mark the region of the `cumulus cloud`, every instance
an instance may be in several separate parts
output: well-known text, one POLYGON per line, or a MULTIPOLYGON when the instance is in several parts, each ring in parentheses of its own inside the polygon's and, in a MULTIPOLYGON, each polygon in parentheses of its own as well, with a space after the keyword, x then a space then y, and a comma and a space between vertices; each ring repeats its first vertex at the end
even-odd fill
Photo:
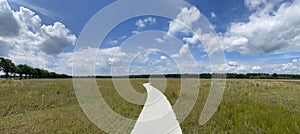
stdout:
POLYGON ((183 37, 183 41, 184 41, 189 44, 193 45, 197 45, 199 49, 201 46, 200 47, 201 43, 205 48, 205 51, 210 55, 211 55, 215 52, 222 50, 222 46, 220 45, 220 41, 218 36, 214 33, 202 33, 202 31, 203 30, 199 29, 198 30, 194 32, 192 37, 183 37))
POLYGON ((139 28, 144 28, 148 25, 152 25, 156 23, 156 18, 152 17, 148 17, 144 19, 140 19, 134 24, 139 28))
POLYGON ((121 51, 117 51, 113 57, 108 58, 109 64, 116 66, 121 66, 125 64, 123 63, 126 63, 124 59, 128 59, 129 57, 130 56, 126 53, 121 51))
POLYGON ((300 27, 298 26, 300 23, 300 18, 297 16, 300 16, 300 1, 286 2, 275 1, 259 0, 245 0, 245 3, 248 8, 255 10, 253 14, 249 16, 249 22, 235 22, 230 25, 227 32, 222 35, 222 42, 224 46, 227 51, 237 51, 243 54, 271 53, 277 51, 284 50, 288 50, 299 49, 300 47, 299 40, 300 42, 300 27))
POLYGON ((185 7, 183 8, 182 8, 180 13, 177 15, 176 19, 170 22, 169 27, 168 33, 172 34, 176 34, 178 32, 188 33, 189 30, 185 28, 187 28, 187 27, 191 28, 193 23, 197 21, 201 17, 201 13, 200 12, 196 7, 193 7, 189 8, 185 7))
POLYGON ((66 58, 61 58, 60 65, 56 67, 56 70, 72 70, 72 64, 68 64, 68 63, 72 63, 74 64, 74 74, 72 75, 79 76, 83 76, 104 75, 121 75, 128 74, 128 65, 130 65, 131 60, 133 56, 133 55, 124 52, 121 47, 117 46, 119 47, 113 47, 101 49, 95 48, 90 48, 78 49, 74 54, 74 58, 76 58, 73 63, 73 54, 74 53, 62 53, 58 55, 66 58))
POLYGON ((11 36, 18 36, 20 31, 20 25, 17 20, 14 16, 13 12, 7 2, 3 0, 1 0, 0 3, 0 32, 0 36, 10 37, 11 36))
MULTIPOLYGON (((191 53, 190 49, 188 44, 186 44, 182 46, 178 53, 176 53, 172 55, 171 56, 176 63, 176 66, 180 69, 180 73, 199 73, 200 69, 199 63, 203 63, 202 62, 196 61, 192 54, 191 53)), ((208 67, 208 64, 204 65, 201 66, 203 67, 208 67)), ((200 70, 203 71, 205 70, 200 70)))
POLYGON ((223 66, 226 66, 226 71, 229 73, 266 73, 273 74, 271 73, 290 74, 299 74, 300 70, 300 59, 293 59, 288 62, 278 63, 272 63, 256 62, 250 61, 252 62, 238 61, 230 61, 226 63, 228 64, 223 66))
POLYGON ((11 48, 11 46, 7 45, 5 42, 1 41, 0 40, 0 45, 1 47, 0 52, 0 56, 8 56, 8 53, 11 48))
MULTIPOLYGON (((6 44, 10 46, 11 50, 15 49, 24 48, 20 50, 37 51, 41 51, 47 54, 59 54, 65 48, 69 45, 74 44, 76 40, 76 36, 70 32, 70 30, 65 27, 65 25, 59 22, 56 22, 52 25, 41 25, 41 18, 32 11, 24 7, 20 7, 19 11, 12 11, 6 1, 1 1, 1 5, 8 6, 5 8, 1 8, 0 10, 4 10, 8 13, 1 14, 0 19, 5 21, 0 21, 1 25, 0 27, 4 27, 8 29, 0 31, 0 33, 10 34, 9 38, 7 35, 0 34, 0 40, 6 44), (19 26, 15 26, 13 21, 6 24, 7 18, 13 18, 19 26), (19 31, 21 34, 12 34, 6 30, 13 31, 19 31)), ((15 33, 17 32, 12 32, 15 33)))
POLYGON ((213 66, 215 70, 217 70, 221 68, 221 69, 225 69, 227 73, 244 73, 249 70, 249 65, 244 64, 239 62, 240 61, 229 61, 224 64, 213 66))
MULTIPOLYGON (((44 68, 51 71, 61 65, 60 61, 62 62, 66 62, 64 58, 68 59, 66 55, 71 55, 69 54, 62 54, 62 51, 69 45, 74 45, 76 40, 76 36, 63 24, 60 22, 55 22, 51 25, 47 25, 43 24, 41 18, 31 10, 24 7, 20 7, 18 11, 13 11, 8 4, 6 0, 0 0, 0 42, 1 46, 0 55, 11 59, 17 64, 27 64, 34 67, 44 68)), ((64 72, 67 70, 59 71, 60 72, 64 72)))
POLYGON ((199 10, 195 7, 191 7, 189 8, 185 7, 183 8, 182 8, 180 13, 177 15, 176 19, 170 22, 169 27, 168 33, 171 34, 176 35, 176 33, 184 33, 185 35, 186 36, 181 39, 187 43, 188 44, 198 46, 196 47, 201 48, 200 44, 204 46, 208 54, 211 55, 215 52, 222 50, 222 46, 220 45, 220 41, 218 35, 215 34, 212 29, 208 28, 203 31, 202 27, 196 23, 196 24, 194 23, 200 20, 201 14, 199 10), (187 29, 187 28, 191 28, 192 29, 187 29), (193 34, 192 35, 192 36, 189 35, 193 34))
POLYGON ((75 35, 71 34, 70 35, 70 30, 66 28, 63 24, 59 22, 55 22, 54 25, 50 25, 46 26, 46 25, 41 26, 41 33, 45 36, 43 41, 40 46, 41 50, 48 54, 57 54, 61 52, 62 52, 62 50, 70 44, 75 44, 76 39, 75 35))
POLYGON ((187 42, 188 43, 193 44, 193 45, 199 42, 199 36, 198 38, 197 34, 195 34, 191 37, 183 37, 183 41, 187 42))
POLYGON ((260 66, 254 66, 250 69, 253 71, 261 71, 262 69, 262 67, 260 66))
POLYGON ((189 48, 188 44, 184 44, 186 45, 183 45, 179 52, 180 53, 174 54, 170 57, 175 58, 188 57, 189 55, 189 48))
POLYGON ((285 73, 289 74, 290 73, 295 73, 299 74, 300 70, 300 59, 295 59, 291 61, 291 62, 279 65, 276 66, 276 68, 275 66, 273 70, 276 72, 285 73))

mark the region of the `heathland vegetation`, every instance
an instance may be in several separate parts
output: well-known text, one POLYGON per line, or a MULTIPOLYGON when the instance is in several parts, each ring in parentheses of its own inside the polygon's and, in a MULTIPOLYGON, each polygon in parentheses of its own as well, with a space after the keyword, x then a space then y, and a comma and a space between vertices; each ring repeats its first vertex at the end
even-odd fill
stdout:
MULTIPOLYGON (((185 74, 184 77, 201 77, 200 82, 198 98, 194 108, 186 119, 180 125, 184 133, 300 133, 300 84, 300 80, 279 80, 282 79, 300 79, 299 75, 281 74, 265 74, 261 73, 257 74, 227 74, 227 82, 225 91, 222 101, 212 119, 201 127, 198 122, 200 114, 210 90, 210 79, 214 74, 185 74), (264 80, 266 79, 278 79, 276 80, 264 80)), ((11 60, 0 57, 0 71, 4 72, 4 79, 0 80, 0 133, 103 133, 99 128, 88 120, 81 109, 76 97, 73 87, 72 79, 47 79, 50 78, 65 78, 70 76, 48 71, 44 69, 34 68, 24 64, 19 65, 15 65, 11 60), (13 78, 18 79, 28 79, 26 80, 13 80, 13 78)), ((110 76, 97 76, 97 82, 100 93, 112 110, 126 118, 137 119, 143 107, 143 106, 129 103, 120 96, 116 90, 110 76)), ((180 78, 183 75, 175 74, 166 74, 167 86, 163 93, 168 99, 172 105, 177 101, 180 94, 180 78)), ((148 82, 149 75, 132 75, 130 81, 133 88, 139 92, 145 93, 145 88, 141 85, 148 82)), ((119 76, 123 78, 128 76, 119 76)), ((161 85, 152 85, 158 87, 161 85)), ((162 78, 160 75, 157 79, 162 78)))
MULTIPOLYGON (((210 79, 201 79, 200 84, 198 98, 194 108, 186 119, 180 125, 184 133, 300 133, 300 82, 288 80, 280 81, 282 80, 232 79, 228 79, 222 101, 213 117, 203 126, 199 125, 199 116, 205 103, 210 90, 210 79)), ((30 79, 26 80, 0 80, 0 133, 96 133, 103 133, 98 127, 89 121, 81 109, 76 97, 75 92, 73 88, 72 79, 30 79)), ((143 107, 143 106, 133 104, 127 101, 120 96, 114 87, 112 79, 97 79, 99 90, 108 105, 117 113, 127 118, 137 119, 143 107)), ((180 79, 168 78, 166 90, 163 92, 172 105, 177 101, 180 93, 180 79)), ((148 82, 148 79, 130 79, 131 86, 140 93, 146 93, 142 84, 148 82)))

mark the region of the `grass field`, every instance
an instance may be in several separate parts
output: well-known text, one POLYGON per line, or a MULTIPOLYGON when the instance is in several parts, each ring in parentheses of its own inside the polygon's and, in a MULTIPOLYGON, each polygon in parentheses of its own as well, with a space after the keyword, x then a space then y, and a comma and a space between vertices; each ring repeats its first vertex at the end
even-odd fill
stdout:
MULTIPOLYGON (((201 80, 200 93, 194 109, 181 125, 184 133, 300 133, 300 82, 294 81, 277 81, 255 80, 227 80, 227 83, 223 99, 217 111, 211 120, 203 126, 198 125, 199 116, 204 105, 210 88, 210 80, 201 80)), ((0 133, 95 133, 104 133, 89 121, 81 109, 76 98, 73 87, 72 79, 43 79, 41 80, 24 80, 20 81, 14 80, 0 80, 0 133)), ((137 119, 143 107, 132 104, 122 99, 115 90, 111 79, 98 79, 97 81, 101 91, 106 101, 114 111, 128 118, 137 119)), ((180 94, 180 79, 168 79, 168 85, 165 94, 173 105, 180 94)), ((146 92, 142 84, 148 82, 148 79, 131 79, 131 83, 135 89, 141 92, 146 92)))

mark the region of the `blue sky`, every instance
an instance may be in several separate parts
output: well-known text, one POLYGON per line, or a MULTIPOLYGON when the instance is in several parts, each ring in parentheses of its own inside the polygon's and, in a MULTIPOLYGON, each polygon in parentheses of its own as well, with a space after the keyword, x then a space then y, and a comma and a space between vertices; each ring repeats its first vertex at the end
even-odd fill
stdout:
MULTIPOLYGON (((193 20, 198 12, 206 17, 216 33, 220 42, 219 46, 211 46, 208 42, 205 50, 202 41, 210 42, 209 40, 214 38, 204 34, 203 31, 198 33, 184 32, 184 29, 176 25, 174 20, 158 16, 142 16, 128 19, 113 29, 106 37, 100 49, 94 48, 98 51, 95 66, 97 74, 105 75, 109 75, 113 67, 116 67, 120 74, 126 73, 119 70, 128 70, 125 66, 129 64, 129 72, 134 74, 147 73, 178 73, 178 66, 185 68, 185 72, 211 72, 209 57, 211 52, 215 50, 224 52, 227 62, 219 66, 226 68, 226 72, 245 73, 255 72, 278 73, 300 73, 300 58, 299 53, 300 43, 300 29, 298 25, 300 22, 299 11, 300 5, 299 1, 285 0, 233 0, 227 1, 205 0, 186 0, 192 7, 180 7, 176 20, 184 23, 201 23, 201 17, 197 20, 193 20), (150 30, 175 34, 171 37, 158 33, 156 37, 147 34, 150 30), (145 40, 135 39, 139 35, 151 36, 145 40), (197 34, 201 36, 201 42, 197 42, 193 36, 197 34), (189 53, 184 50, 189 50, 193 58, 184 55, 189 53), (166 49, 158 44, 166 44, 166 49), (173 42, 170 39, 176 40, 175 37, 180 40, 173 42), (160 49, 164 49, 166 53, 161 52, 160 49), (195 69, 193 64, 197 64, 195 69), (183 17, 179 18, 181 13, 183 17), (175 33, 173 30, 175 26, 175 33)), ((44 68, 54 72, 72 74, 73 54, 76 45, 76 41, 87 22, 99 11, 115 1, 106 0, 102 1, 97 0, 81 1, 66 0, 62 1, 58 0, 0 0, 0 28, 4 29, 0 32, 0 55, 11 59, 18 64, 27 64, 36 67, 44 68), (15 23, 6 23, 10 21, 16 22, 16 26, 8 26, 15 23), (20 31, 17 34, 11 31, 20 31)), ((118 12, 130 11, 128 8, 122 8, 118 12)), ((81 52, 95 51, 90 48, 88 49, 81 52)), ((86 58, 93 55, 86 54, 86 58)))
MULTIPOLYGON (((117 0, 107 0, 99 2, 99 0, 91 0, 87 2, 83 1, 77 1, 67 0, 63 1, 57 0, 26 0, 22 1, 12 0, 9 2, 13 10, 18 10, 20 6, 24 6, 32 10, 41 17, 45 24, 51 24, 56 21, 62 22, 71 29, 73 33, 74 33, 78 36, 86 23, 88 22, 88 20, 104 7, 116 1, 117 0), (38 9, 40 8, 45 10, 49 12, 49 14, 43 12, 43 10, 38 9), (39 8, 34 8, 38 6, 39 8)), ((232 22, 238 21, 242 21, 244 22, 248 20, 248 16, 250 15, 252 11, 249 11, 244 5, 244 0, 223 1, 219 1, 213 0, 214 1, 204 0, 188 0, 186 1, 193 5, 197 7, 201 12, 203 14, 208 18, 211 23, 218 26, 216 29, 217 32, 222 32, 226 31, 227 26, 232 22), (219 15, 217 18, 210 18, 212 12, 219 15)))

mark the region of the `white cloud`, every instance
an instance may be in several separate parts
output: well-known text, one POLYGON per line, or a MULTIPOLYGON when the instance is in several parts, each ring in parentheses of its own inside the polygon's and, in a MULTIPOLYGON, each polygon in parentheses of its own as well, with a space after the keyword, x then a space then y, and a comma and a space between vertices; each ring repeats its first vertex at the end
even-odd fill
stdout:
POLYGON ((63 24, 59 22, 55 22, 54 25, 47 25, 49 26, 43 25, 41 27, 41 32, 44 36, 44 38, 41 44, 40 45, 41 50, 48 54, 57 54, 61 52, 65 48, 69 45, 71 44, 75 44, 76 39, 75 35, 70 34, 70 32, 63 24))
MULTIPOLYGON (((181 74, 188 73, 199 73, 200 67, 199 69, 200 65, 199 62, 195 60, 195 59, 191 53, 188 44, 184 44, 186 45, 182 45, 182 46, 178 53, 171 55, 171 59, 172 57, 176 64, 176 65, 179 69, 181 74)), ((204 68, 208 67, 208 64, 206 64, 201 67, 205 67, 204 68)), ((202 69, 201 71, 203 71, 202 69)))
POLYGON ((27 29, 32 29, 32 32, 40 32, 41 22, 41 20, 39 16, 37 15, 35 15, 35 13, 29 9, 22 7, 20 7, 19 11, 18 11, 14 13, 20 24, 22 25, 23 29, 29 30, 27 29))
POLYGON ((236 61, 229 61, 228 64, 230 66, 240 66, 240 64, 236 61))
POLYGON ((173 55, 170 57, 175 58, 188 57, 189 52, 189 48, 188 44, 184 44, 186 45, 183 45, 179 52, 179 53, 173 55))
MULTIPOLYGON (((11 14, 4 14, 7 16, 0 16, 3 18, 0 18, 2 20, 6 18, 13 17, 21 27, 13 27, 8 23, 1 26, 6 27, 12 27, 9 29, 19 29, 20 33, 19 35, 15 35, 10 37, 2 36, 0 34, 0 40, 5 43, 10 45, 13 49, 24 48, 20 50, 37 51, 42 51, 48 54, 57 54, 59 53, 70 44, 75 44, 76 39, 75 35, 71 34, 69 29, 67 29, 61 22, 56 22, 52 25, 42 25, 40 17, 33 12, 29 9, 20 6, 20 10, 15 12, 10 10, 11 14)), ((1 1, 2 5, 7 5, 7 1, 1 1)))
POLYGON ((193 23, 197 22, 200 19, 201 15, 200 11, 195 7, 188 8, 184 7, 185 8, 182 8, 180 13, 177 15, 176 19, 170 22, 168 33, 171 34, 175 34, 179 32, 184 33, 188 36, 181 39, 184 41, 188 44, 193 45, 198 45, 196 46, 200 47, 201 43, 205 48, 208 54, 211 55, 215 52, 221 50, 222 50, 218 36, 212 31, 208 31, 202 32, 201 27, 197 26, 193 28, 193 23), (190 30, 194 32, 192 36, 188 37, 189 34, 191 34, 190 30), (187 28, 191 28, 191 29, 187 29, 187 28))
POLYGON ((164 40, 160 38, 156 38, 155 40, 159 43, 164 43, 165 41, 164 40))
POLYGON ((128 37, 125 35, 122 36, 118 38, 115 38, 108 41, 106 42, 109 44, 114 46, 118 44, 122 41, 128 37))
POLYGON ((202 33, 201 30, 197 30, 197 32, 193 34, 195 35, 193 36, 197 36, 201 42, 204 47, 205 47, 205 51, 210 55, 214 54, 214 53, 219 51, 223 51, 223 49, 221 45, 220 44, 220 40, 218 36, 213 33, 202 33))
POLYGON ((11 46, 6 43, 2 41, 0 41, 0 45, 1 47, 0 52, 0 56, 8 56, 8 53, 11 48, 12 50, 12 46, 11 46))
POLYGON ((177 67, 177 66, 172 60, 168 58, 158 49, 149 48, 144 51, 137 54, 133 56, 134 58, 135 59, 130 62, 132 63, 130 67, 129 68, 129 72, 132 74, 156 74, 173 73, 178 72, 177 67))
POLYGON ((137 52, 139 53, 135 54, 135 56, 139 56, 135 59, 135 62, 144 64, 148 62, 150 59, 150 55, 153 54, 157 54, 159 51, 159 49, 148 48, 147 50, 143 50, 142 52, 137 52))
POLYGON ((173 34, 180 32, 187 33, 189 30, 185 28, 191 28, 193 23, 197 21, 201 17, 201 13, 200 12, 196 7, 192 7, 188 9, 189 8, 185 7, 183 8, 182 8, 180 13, 177 16, 175 20, 171 21, 169 25, 169 29, 168 33, 173 34))
POLYGON ((296 59, 295 59, 291 62, 296 63, 299 61, 296 59))
POLYGON ((195 34, 191 37, 184 37, 183 40, 184 41, 190 44, 194 44, 193 45, 197 43, 198 43, 199 39, 197 35, 198 34, 195 34))
MULTIPOLYGON (((6 0, 0 0, 0 37, 0 42, 1 46, 0 55, 11 59, 17 64, 27 64, 34 67, 44 68, 51 71, 60 66, 62 61, 66 62, 63 58, 68 59, 68 56, 64 57, 64 55, 69 55, 61 52, 69 45, 74 45, 76 40, 76 36, 67 28, 61 22, 56 22, 52 25, 47 25, 40 23, 42 22, 41 18, 29 9, 24 7, 20 7, 18 11, 12 11, 6 0)), ((71 72, 66 70, 62 70, 58 72, 71 72)))
MULTIPOLYGON (((127 66, 129 65, 131 58, 132 55, 128 55, 127 53, 123 52, 121 47, 117 46, 119 47, 113 47, 102 49, 94 48, 90 48, 80 49, 76 51, 76 53, 75 60, 76 63, 74 63, 75 69, 75 73, 77 73, 73 75, 80 75, 84 76, 93 75, 106 75, 115 74, 113 75, 127 74, 128 69, 127 66), (96 57, 94 54, 96 54, 97 53, 96 57), (95 57, 95 60, 94 58, 90 57, 95 57)), ((72 64, 67 64, 69 63, 73 63, 73 53, 63 53, 58 56, 64 57, 60 62, 59 60, 60 65, 55 69, 57 70, 72 70, 72 64)))
POLYGON ((184 41, 189 44, 194 45, 198 45, 198 48, 202 47, 201 46, 200 42, 205 47, 205 51, 210 55, 212 55, 214 52, 222 50, 222 46, 220 44, 219 37, 213 33, 201 33, 203 32, 199 29, 193 33, 193 36, 191 37, 184 37, 183 40, 184 41))
MULTIPOLYGON (((231 60, 233 61, 228 61, 227 64, 217 65, 219 66, 212 66, 213 69, 218 70, 218 68, 225 68, 227 73, 266 73, 273 74, 271 73, 288 74, 299 74, 300 70, 300 59, 294 59, 289 62, 281 63, 271 63, 261 62, 257 62, 257 60, 251 61, 237 61, 231 60)), ((201 66, 206 66, 210 64, 211 63, 202 63, 198 65, 201 66)), ((211 68, 204 68, 205 72, 211 68)))
POLYGON ((235 51, 244 52, 248 51, 248 48, 244 47, 247 45, 248 41, 248 39, 244 37, 224 37, 226 38, 221 38, 222 40, 221 42, 223 43, 224 47, 225 50, 230 51, 235 51))
POLYGON ((139 34, 141 32, 134 30, 136 31, 132 31, 132 34, 139 34))
POLYGON ((288 74, 299 74, 300 70, 300 59, 294 59, 289 62, 283 63, 279 63, 273 64, 275 63, 254 62, 237 62, 239 61, 229 62, 227 63, 226 70, 229 73, 250 73, 248 72, 257 73, 266 73, 273 74, 271 73, 288 74))
POLYGON ((166 60, 168 58, 165 56, 161 56, 160 59, 162 60, 166 60))
POLYGON ((253 71, 261 71, 262 69, 262 67, 258 66, 254 66, 250 69, 253 71))
POLYGON ((1 0, 0 3, 0 35, 1 36, 9 37, 10 36, 18 36, 20 31, 20 25, 17 20, 14 16, 12 11, 10 7, 6 1, 1 0))
POLYGON ((290 74, 288 73, 293 73, 293 74, 295 73, 299 74, 300 70, 300 63, 299 61, 300 59, 296 60, 298 59, 294 59, 293 61, 285 64, 279 65, 275 68, 273 69, 277 72, 284 73, 290 74))
POLYGON ((108 58, 109 64, 117 66, 115 65, 120 65, 118 66, 122 65, 122 64, 124 61, 124 59, 128 59, 129 56, 127 56, 129 55, 123 52, 119 51, 112 57, 108 58))
POLYGON ((261 5, 267 2, 267 0, 245 0, 244 2, 246 6, 247 7, 252 10, 257 8, 261 5))
POLYGON ((213 12, 210 13, 211 18, 216 18, 217 17, 215 13, 213 12))
POLYGON ((108 43, 112 45, 116 45, 120 42, 119 41, 115 39, 108 42, 108 43))
POLYGON ((140 19, 134 24, 139 28, 144 28, 148 25, 152 25, 156 23, 156 18, 152 17, 148 17, 144 19, 140 19))
POLYGON ((243 54, 251 54, 266 53, 270 53, 282 50, 289 50, 300 49, 300 43, 299 45, 300 37, 300 26, 299 28, 300 20, 300 11, 300 2, 298 1, 278 3, 278 1, 253 0, 255 1, 246 0, 245 3, 249 8, 255 10, 253 14, 249 16, 249 22, 235 22, 230 25, 227 32, 223 34, 222 38, 222 42, 224 47, 227 51, 238 51, 243 54), (275 8, 275 5, 278 5, 278 8, 275 8))

